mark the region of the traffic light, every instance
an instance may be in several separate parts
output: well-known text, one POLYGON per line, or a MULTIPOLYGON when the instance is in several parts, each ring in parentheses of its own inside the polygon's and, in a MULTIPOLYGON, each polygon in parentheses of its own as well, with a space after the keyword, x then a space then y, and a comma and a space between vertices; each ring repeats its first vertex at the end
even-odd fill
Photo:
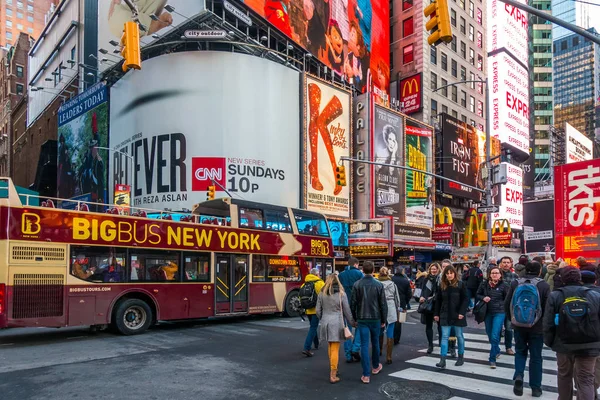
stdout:
POLYGON ((345 166, 341 165, 336 167, 336 179, 337 185, 341 186, 345 186, 347 185, 346 181, 346 177, 345 166))
POLYGON ((206 194, 207 196, 207 200, 213 200, 215 197, 215 186, 213 185, 209 186, 208 186, 206 194))
POLYGON ((140 39, 139 27, 137 23, 132 21, 127 21, 124 26, 124 32, 121 39, 121 43, 122 47, 121 54, 124 59, 124 62, 122 68, 125 73, 131 68, 140 70, 141 68, 140 39))
POLYGON ((431 33, 428 39, 429 45, 436 45, 442 42, 449 43, 453 39, 449 15, 447 0, 433 0, 433 2, 424 9, 424 17, 430 17, 430 20, 426 24, 426 29, 431 33))

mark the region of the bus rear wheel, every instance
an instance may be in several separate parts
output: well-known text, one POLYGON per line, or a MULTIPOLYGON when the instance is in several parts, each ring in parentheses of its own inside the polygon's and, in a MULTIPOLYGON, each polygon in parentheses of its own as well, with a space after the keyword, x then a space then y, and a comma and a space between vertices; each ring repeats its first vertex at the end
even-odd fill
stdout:
POLYGON ((296 317, 300 315, 300 300, 298 291, 294 290, 295 291, 290 292, 286 298, 285 303, 283 315, 285 317, 296 317))
POLYGON ((131 335, 140 334, 146 331, 152 323, 153 317, 151 307, 145 302, 138 299, 128 299, 119 303, 114 314, 114 322, 118 332, 124 335, 131 335))

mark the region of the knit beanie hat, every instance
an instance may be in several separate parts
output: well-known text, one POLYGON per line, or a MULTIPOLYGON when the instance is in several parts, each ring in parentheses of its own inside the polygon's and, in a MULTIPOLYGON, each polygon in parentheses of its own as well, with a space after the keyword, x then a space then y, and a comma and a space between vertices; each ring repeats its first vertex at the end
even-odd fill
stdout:
POLYGON ((562 283, 565 285, 574 284, 579 284, 581 281, 581 277, 582 279, 581 273, 579 269, 574 267, 565 267, 561 272, 560 276, 561 276, 562 283))
POLYGON ((596 276, 594 272, 587 270, 582 270, 581 273, 581 281, 585 284, 594 284, 596 280, 596 276))

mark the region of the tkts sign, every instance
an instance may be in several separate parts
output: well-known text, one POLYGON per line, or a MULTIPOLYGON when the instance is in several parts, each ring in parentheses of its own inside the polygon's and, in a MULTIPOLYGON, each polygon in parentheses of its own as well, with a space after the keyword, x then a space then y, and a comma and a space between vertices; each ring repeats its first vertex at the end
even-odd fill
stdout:
POLYGON ((400 101, 403 105, 403 114, 410 114, 418 112, 422 109, 422 76, 420 72, 419 74, 400 80, 399 91, 399 96, 400 101))

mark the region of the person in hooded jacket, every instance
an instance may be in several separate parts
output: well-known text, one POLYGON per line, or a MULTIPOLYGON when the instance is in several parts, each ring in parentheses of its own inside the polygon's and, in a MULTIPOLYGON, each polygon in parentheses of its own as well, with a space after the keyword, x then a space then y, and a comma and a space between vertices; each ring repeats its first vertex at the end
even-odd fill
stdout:
MULTIPOLYGON (((392 278, 392 280, 396 285, 398 291, 400 302, 400 307, 402 312, 406 312, 409 302, 410 302, 413 291, 411 288, 410 281, 405 274, 405 269, 401 267, 397 267, 396 270, 397 271, 392 278)), ((394 343, 395 345, 399 344, 402 332, 402 324, 397 321, 394 328, 394 343)), ((427 274, 425 273, 422 279, 426 279, 425 278, 427 274)))
MULTIPOLYGON (((305 311, 308 318, 310 325, 304 345, 304 348, 302 352, 306 357, 311 357, 314 355, 311 351, 311 347, 314 341, 315 349, 318 349, 319 345, 319 341, 317 333, 319 324, 319 320, 317 316, 316 306, 305 311)), ((319 276, 319 271, 317 268, 313 268, 305 278, 305 282, 302 286, 309 282, 314 282, 315 291, 318 295, 321 291, 325 283, 319 276)))
MULTIPOLYGON (((439 288, 438 279, 438 275, 441 270, 441 266, 437 263, 432 263, 429 267, 425 279, 422 283, 421 290, 421 296, 418 302, 423 303, 428 300, 434 301, 439 288)), ((433 350, 433 333, 434 311, 433 306, 430 311, 421 313, 421 323, 426 326, 426 335, 428 342, 428 347, 427 354, 432 354, 433 350)), ((440 324, 438 322, 437 327, 439 343, 441 347, 441 339, 442 337, 440 324)))
POLYGON ((558 264, 556 263, 549 263, 547 267, 547 271, 544 277, 544 279, 548 284, 550 286, 550 290, 553 291, 554 289, 554 277, 558 268, 558 264))
POLYGON ((383 343, 384 335, 387 339, 386 346, 386 364, 392 364, 392 358, 394 335, 394 328, 398 320, 398 314, 401 305, 400 298, 397 286, 390 277, 388 268, 382 267, 379 272, 378 280, 383 284, 387 306, 387 324, 384 332, 382 329, 380 336, 380 356, 383 351, 383 343))

